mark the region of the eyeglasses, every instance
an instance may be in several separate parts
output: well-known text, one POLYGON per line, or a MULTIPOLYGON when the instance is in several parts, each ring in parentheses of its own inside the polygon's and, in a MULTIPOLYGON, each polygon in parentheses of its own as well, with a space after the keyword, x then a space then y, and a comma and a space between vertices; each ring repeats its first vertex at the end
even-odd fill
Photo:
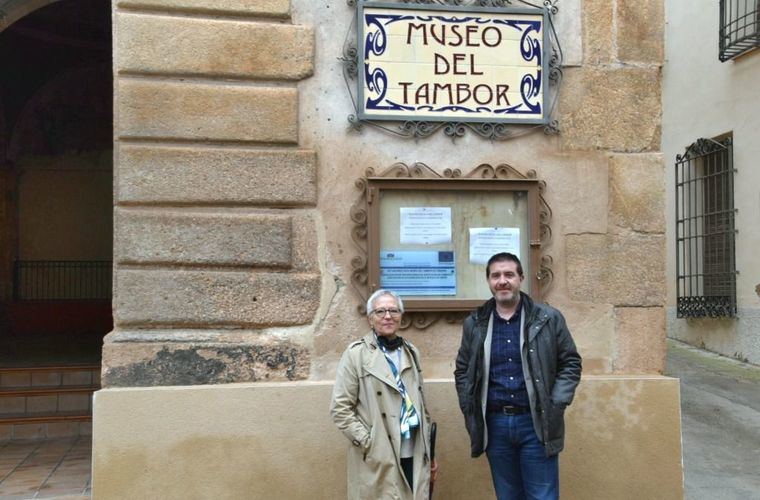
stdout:
POLYGON ((371 312, 376 318, 380 319, 384 318, 386 314, 390 314, 391 318, 396 319, 400 317, 402 313, 399 309, 393 308, 385 309, 379 308, 381 309, 376 309, 371 312))

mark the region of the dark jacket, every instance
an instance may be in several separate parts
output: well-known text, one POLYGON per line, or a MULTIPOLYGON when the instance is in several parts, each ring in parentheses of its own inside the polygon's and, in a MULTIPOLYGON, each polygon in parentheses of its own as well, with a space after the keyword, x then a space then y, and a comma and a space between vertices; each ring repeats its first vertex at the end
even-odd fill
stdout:
MULTIPOLYGON (((564 448, 564 408, 571 403, 581 375, 581 359, 561 312, 547 305, 533 302, 528 295, 521 293, 523 318, 523 339, 521 349, 523 368, 535 430, 544 447, 548 456, 556 455, 564 448)), ((485 359, 485 342, 490 333, 491 316, 496 305, 493 298, 469 315, 464 323, 462 339, 456 360, 456 367, 454 373, 460 408, 464 415, 466 427, 470 435, 472 456, 477 457, 485 451, 486 446, 485 401, 488 363, 485 359)))

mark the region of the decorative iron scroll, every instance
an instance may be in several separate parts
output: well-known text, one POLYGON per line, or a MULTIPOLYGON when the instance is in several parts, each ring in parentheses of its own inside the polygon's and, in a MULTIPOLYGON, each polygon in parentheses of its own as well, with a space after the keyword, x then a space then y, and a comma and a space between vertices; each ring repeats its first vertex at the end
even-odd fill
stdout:
MULTIPOLYGON (((548 135, 560 133, 559 122, 553 118, 562 79, 563 52, 554 25, 554 16, 558 13, 557 0, 547 0, 536 2, 525 0, 396 0, 396 3, 409 4, 450 6, 454 8, 471 6, 475 7, 502 8, 527 7, 547 12, 548 23, 547 72, 548 88, 544 91, 547 95, 544 99, 546 122, 538 124, 529 124, 493 122, 443 121, 401 121, 392 119, 366 120, 359 117, 358 89, 355 84, 361 64, 360 55, 355 38, 357 27, 357 16, 355 16, 344 40, 342 55, 344 81, 353 104, 355 112, 348 116, 349 129, 360 133, 368 125, 398 137, 418 140, 429 137, 440 131, 453 140, 464 136, 467 131, 488 140, 495 141, 508 140, 540 130, 548 135)), ((358 0, 347 0, 347 4, 351 7, 357 8, 358 0)), ((371 7, 371 1, 364 4, 371 7)), ((386 5, 392 0, 384 0, 386 5)))
MULTIPOLYGON (((368 179, 373 177, 420 178, 446 178, 455 179, 459 178, 533 180, 537 179, 537 172, 531 169, 524 174, 504 162, 495 166, 488 164, 481 164, 468 173, 464 175, 460 169, 446 169, 440 174, 424 163, 418 162, 410 166, 399 161, 378 174, 372 166, 365 170, 365 175, 355 181, 355 186, 360 192, 360 196, 350 209, 350 216, 353 223, 351 237, 359 252, 351 261, 351 285, 361 300, 357 308, 359 314, 366 315, 366 302, 370 294, 368 288, 368 261, 367 230, 368 210, 366 195, 368 179)), ((404 314, 400 328, 405 329, 412 327, 423 330, 441 319, 449 323, 459 323, 470 313, 464 312, 408 312, 404 314)), ((546 182, 539 179, 539 200, 540 248, 545 248, 551 240, 552 233, 550 225, 552 217, 552 211, 544 197, 546 182)), ((552 258, 549 254, 543 254, 540 259, 539 269, 535 271, 542 293, 546 293, 553 283, 552 258)))

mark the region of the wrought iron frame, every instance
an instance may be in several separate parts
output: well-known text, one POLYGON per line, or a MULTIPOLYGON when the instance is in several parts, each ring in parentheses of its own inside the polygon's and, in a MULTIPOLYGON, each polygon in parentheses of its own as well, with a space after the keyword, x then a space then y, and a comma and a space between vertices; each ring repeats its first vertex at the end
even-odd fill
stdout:
POLYGON ((724 62, 737 57, 753 49, 760 47, 760 0, 750 0, 754 5, 748 4, 748 0, 720 0, 719 6, 720 12, 719 57, 720 61, 724 62), (742 2, 744 8, 741 10, 742 2))
MULTIPOLYGON (((494 8, 508 8, 517 5, 545 11, 549 27, 548 38, 550 47, 543 47, 546 54, 550 48, 551 54, 548 58, 548 79, 549 85, 544 87, 545 97, 544 102, 546 111, 544 123, 528 124, 482 121, 472 121, 388 120, 364 120, 359 117, 359 108, 354 81, 358 79, 359 55, 356 43, 351 35, 357 31, 357 16, 353 16, 353 20, 345 37, 342 56, 344 80, 354 107, 354 113, 348 116, 349 128, 356 132, 361 132, 368 125, 398 137, 416 140, 429 137, 440 131, 453 140, 464 136, 468 130, 483 138, 493 141, 508 140, 541 130, 547 135, 558 134, 560 130, 558 121, 553 118, 563 76, 562 68, 563 54, 552 18, 560 11, 557 6, 558 0, 540 0, 536 2, 525 0, 396 0, 402 4, 436 5, 463 8, 470 6, 494 8)), ((350 7, 357 8, 358 3, 371 5, 371 0, 346 0, 350 7)), ((381 0, 386 4, 392 0, 381 0)))
MULTIPOLYGON (((368 188, 372 179, 419 179, 450 180, 471 179, 494 180, 509 182, 532 181, 538 185, 538 212, 536 216, 539 238, 529 242, 531 250, 538 250, 538 257, 533 261, 532 276, 527 277, 537 286, 532 292, 537 299, 548 292, 554 277, 552 269, 553 258, 544 251, 551 240, 552 234, 550 224, 553 212, 543 196, 546 186, 545 181, 538 179, 536 170, 529 170, 525 175, 506 163, 497 165, 481 164, 465 175, 458 169, 445 169, 441 175, 426 164, 417 162, 409 166, 403 163, 396 163, 379 173, 370 167, 365 171, 365 175, 355 181, 355 187, 362 193, 350 209, 350 214, 353 224, 351 237, 358 250, 358 254, 351 261, 351 285, 361 300, 356 310, 359 314, 366 315, 366 300, 373 291, 369 282, 370 269, 369 262, 370 242, 368 188)), ((450 309, 416 310, 406 312, 402 320, 401 329, 412 327, 423 330, 441 319, 449 323, 454 323, 463 320, 469 312, 461 307, 451 307, 450 309)))
POLYGON ((683 154, 676 157, 675 172, 676 267, 677 313, 678 318, 735 317, 737 312, 735 241, 734 175, 732 141, 730 137, 720 141, 709 139, 699 139, 687 148, 683 154))

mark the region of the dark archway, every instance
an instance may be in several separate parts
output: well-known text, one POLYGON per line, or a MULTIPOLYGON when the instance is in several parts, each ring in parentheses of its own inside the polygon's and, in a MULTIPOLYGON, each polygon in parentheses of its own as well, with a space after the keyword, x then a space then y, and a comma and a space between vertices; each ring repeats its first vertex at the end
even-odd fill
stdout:
POLYGON ((112 51, 110 2, 99 0, 0 0, 0 127, 0 325, 0 367, 99 363, 102 338, 111 329, 112 181, 112 51))

